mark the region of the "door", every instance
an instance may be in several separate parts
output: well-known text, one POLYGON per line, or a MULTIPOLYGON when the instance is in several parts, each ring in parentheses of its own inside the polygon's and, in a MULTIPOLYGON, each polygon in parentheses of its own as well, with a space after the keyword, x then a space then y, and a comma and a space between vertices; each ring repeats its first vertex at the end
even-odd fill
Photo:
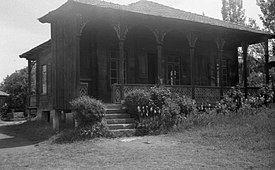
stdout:
POLYGON ((167 76, 168 84, 171 85, 180 85, 180 61, 178 56, 174 56, 172 57, 168 57, 167 70, 167 76))
POLYGON ((148 84, 156 84, 157 82, 157 55, 153 53, 148 53, 148 84))

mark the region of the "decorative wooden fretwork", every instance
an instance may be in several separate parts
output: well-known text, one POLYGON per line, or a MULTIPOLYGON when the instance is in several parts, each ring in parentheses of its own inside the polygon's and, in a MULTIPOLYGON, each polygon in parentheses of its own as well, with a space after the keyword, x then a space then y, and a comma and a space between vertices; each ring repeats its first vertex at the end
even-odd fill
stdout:
POLYGON ((183 95, 188 97, 191 98, 192 94, 192 87, 190 86, 167 86, 165 87, 169 87, 171 92, 174 93, 179 94, 177 95, 183 96, 183 95))
POLYGON ((112 87, 112 102, 115 103, 121 103, 121 99, 122 101, 121 96, 121 85, 115 84, 113 84, 112 87))
POLYGON ((195 90, 195 99, 197 103, 215 103, 220 100, 220 88, 218 87, 196 87, 195 90))
MULTIPOLYGON (((214 104, 221 99, 220 92, 220 87, 195 86, 195 99, 198 104, 214 104)), ((128 93, 134 90, 139 89, 148 90, 155 85, 145 84, 140 85, 138 84, 127 84, 123 85, 117 84, 113 84, 112 87, 112 99, 113 103, 121 103, 121 102, 127 94, 128 93)), ((184 85, 180 85, 176 86, 166 85, 165 87, 169 88, 172 93, 175 93, 181 96, 186 96, 190 98, 192 97, 192 87, 190 86, 184 85)), ((257 88, 253 88, 249 87, 248 90, 249 95, 254 95, 258 94, 259 89, 257 88)), ((226 94, 226 92, 231 89, 229 87, 225 87, 223 90, 223 94, 226 94)), ((242 87, 242 91, 244 91, 243 89, 242 87)))
POLYGON ((88 94, 88 83, 82 82, 80 84, 80 94, 79 92, 80 96, 87 96, 88 94))
MULTIPOLYGON (((113 103, 121 103, 121 102, 128 93, 134 90, 141 89, 146 90, 146 91, 150 89, 150 88, 154 86, 155 85, 147 84, 140 85, 136 84, 127 84, 123 85, 117 84, 113 84, 112 87, 112 99, 113 103)), ((169 85, 165 86, 168 87, 172 93, 176 93, 180 95, 184 95, 190 97, 191 97, 191 90, 192 90, 191 86, 167 86, 169 85)))

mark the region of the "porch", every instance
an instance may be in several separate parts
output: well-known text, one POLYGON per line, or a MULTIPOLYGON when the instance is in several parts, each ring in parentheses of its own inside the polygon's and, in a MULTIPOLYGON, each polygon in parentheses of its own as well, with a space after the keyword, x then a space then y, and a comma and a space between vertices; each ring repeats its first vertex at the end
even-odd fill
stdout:
MULTIPOLYGON (((199 104, 214 104, 221 99, 224 94, 231 88, 229 87, 223 87, 223 89, 220 88, 222 87, 204 86, 200 86, 182 85, 162 85, 165 87, 169 88, 172 93, 176 93, 177 94, 186 96, 193 99, 199 104)), ((113 84, 112 87, 112 102, 115 103, 121 103, 123 99, 124 100, 126 95, 131 91, 138 89, 149 90, 150 87, 156 86, 157 85, 149 84, 113 84)), ((248 87, 247 90, 248 95, 255 95, 259 92, 259 88, 255 87, 248 87)), ((244 93, 245 89, 246 88, 242 87, 241 89, 244 93)))

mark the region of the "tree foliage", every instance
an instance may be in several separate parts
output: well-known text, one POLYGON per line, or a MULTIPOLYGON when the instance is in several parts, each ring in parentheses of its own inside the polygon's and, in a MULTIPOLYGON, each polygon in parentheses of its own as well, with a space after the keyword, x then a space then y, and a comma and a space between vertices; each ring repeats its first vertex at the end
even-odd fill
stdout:
MULTIPOLYGON (((257 44, 253 44, 248 47, 248 85, 251 86, 259 86, 263 83, 264 73, 263 75, 264 69, 264 45, 263 43, 259 43, 257 44)), ((260 28, 257 24, 255 19, 249 18, 247 22, 246 21, 245 11, 243 8, 243 4, 242 0, 223 0, 222 3, 222 11, 223 20, 238 24, 245 25, 251 28, 260 30, 260 28)), ((239 76, 241 79, 240 83, 242 84, 244 79, 243 70, 244 69, 242 63, 240 63, 239 68, 240 68, 239 72, 239 76)), ((240 60, 242 57, 242 53, 239 49, 238 53, 240 60)))
POLYGON ((11 95, 7 98, 7 103, 9 108, 11 108, 23 110, 25 108, 26 100, 27 102, 28 88, 28 69, 26 68, 19 70, 6 77, 0 85, 0 89, 5 92, 11 95))
POLYGON ((241 0, 222 0, 222 11, 221 9, 222 16, 224 21, 228 21, 233 23, 240 24, 244 25, 245 23, 246 18, 245 15, 245 10, 243 8, 243 1, 241 0))
POLYGON ((262 15, 260 15, 260 19, 262 20, 263 24, 267 30, 273 33, 275 33, 275 1, 273 0, 257 0, 257 4, 260 8, 262 13, 262 15))

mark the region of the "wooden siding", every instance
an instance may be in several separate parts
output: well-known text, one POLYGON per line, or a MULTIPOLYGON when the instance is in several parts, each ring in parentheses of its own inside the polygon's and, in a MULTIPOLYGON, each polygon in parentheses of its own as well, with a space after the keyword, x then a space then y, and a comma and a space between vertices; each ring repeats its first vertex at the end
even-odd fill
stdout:
POLYGON ((69 102, 76 97, 78 93, 79 75, 77 66, 79 63, 78 59, 79 55, 79 45, 76 25, 76 20, 72 19, 72 20, 60 19, 53 23, 52 24, 52 41, 53 63, 54 63, 53 67, 55 71, 53 73, 53 86, 56 86, 53 90, 54 96, 54 109, 61 109, 66 110, 70 109, 69 102))
POLYGON ((37 71, 38 75, 37 73, 38 79, 37 77, 38 82, 38 86, 37 87, 38 91, 37 95, 39 99, 38 100, 38 107, 41 109, 51 109, 52 107, 52 67, 52 60, 51 49, 47 49, 45 50, 39 54, 39 60, 37 63, 37 68, 36 66, 37 71), (47 89, 45 94, 42 94, 42 66, 45 65, 46 65, 47 70, 46 77, 47 82, 46 80, 47 86, 46 84, 47 89))

